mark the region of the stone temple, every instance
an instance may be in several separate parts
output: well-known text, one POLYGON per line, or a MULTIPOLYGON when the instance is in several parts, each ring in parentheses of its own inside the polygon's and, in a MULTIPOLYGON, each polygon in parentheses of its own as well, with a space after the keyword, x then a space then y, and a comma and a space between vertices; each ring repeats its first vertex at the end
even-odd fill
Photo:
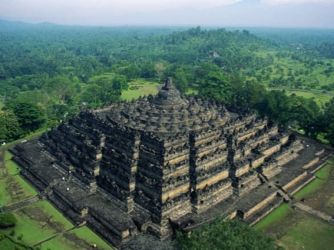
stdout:
POLYGON ((220 216, 238 217, 253 224, 280 204, 284 199, 314 178, 313 173, 328 156, 330 150, 310 140, 282 131, 274 124, 253 114, 238 114, 230 112, 218 102, 197 97, 183 97, 168 78, 156 96, 149 96, 135 101, 118 103, 104 109, 82 112, 76 117, 67 121, 36 139, 20 144, 13 148, 14 158, 22 168, 21 174, 32 183, 40 192, 40 196, 48 199, 68 217, 77 224, 86 224, 114 245, 119 246, 139 235, 151 234, 161 239, 169 238, 176 229, 185 230, 220 216))

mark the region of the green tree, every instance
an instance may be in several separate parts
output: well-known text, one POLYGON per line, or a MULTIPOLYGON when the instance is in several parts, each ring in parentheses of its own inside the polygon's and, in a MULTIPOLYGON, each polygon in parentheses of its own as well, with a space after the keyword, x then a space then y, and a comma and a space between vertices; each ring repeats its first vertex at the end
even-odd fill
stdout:
POLYGON ((270 91, 265 94, 260 102, 255 105, 256 109, 263 115, 265 115, 269 117, 273 120, 282 124, 283 125, 288 125, 290 118, 289 109, 290 111, 290 101, 288 97, 286 95, 284 91, 270 91))
POLYGON ((230 79, 231 90, 232 92, 230 99, 228 102, 231 107, 235 110, 240 111, 246 111, 254 109, 258 103, 262 101, 263 97, 266 93, 266 92, 265 88, 261 85, 254 82, 241 80, 237 77, 235 77, 230 79))
POLYGON ((188 86, 187 74, 186 73, 183 69, 176 69, 173 79, 177 88, 183 93, 185 92, 188 86))
POLYGON ((46 87, 46 89, 47 93, 56 98, 57 102, 61 104, 62 104, 70 103, 72 99, 76 92, 76 88, 75 83, 68 78, 68 77, 60 75, 53 78, 51 78, 46 87))
POLYGON ((121 93, 121 85, 118 81, 115 85, 111 83, 99 84, 101 85, 94 84, 90 84, 83 92, 80 98, 80 99, 82 103, 87 103, 88 107, 95 108, 104 106, 110 104, 115 101, 119 100, 121 93))
POLYGON ((229 221, 222 221, 221 219, 217 219, 212 223, 201 227, 192 231, 190 235, 178 233, 177 236, 177 245, 180 250, 192 250, 215 249, 227 249, 236 250, 240 249, 255 250, 266 250, 277 249, 274 240, 260 232, 255 230, 246 224, 237 220, 229 221))
POLYGON ((289 109, 290 115, 290 120, 292 121, 296 121, 296 122, 300 128, 301 127, 304 129, 307 136, 310 136, 315 138, 317 133, 319 132, 319 126, 318 124, 321 118, 321 112, 319 107, 314 100, 305 98, 299 96, 291 95, 293 96, 289 97, 291 100, 290 111, 289 109))
POLYGON ((130 79, 134 79, 138 77, 139 77, 140 73, 140 69, 137 65, 137 64, 130 63, 130 65, 127 61, 125 66, 119 65, 118 69, 117 67, 116 70, 116 71, 118 74, 126 76, 126 78, 130 79))
POLYGON ((95 84, 90 84, 83 92, 81 95, 80 99, 83 105, 84 104, 89 106, 87 107, 95 108, 99 107, 103 105, 102 98, 101 96, 104 95, 104 94, 100 85, 95 84))
POLYGON ((16 116, 11 112, 4 111, 0 111, 0 142, 6 142, 14 140, 19 138, 22 132, 20 128, 20 126, 16 116))
MULTIPOLYGON (((126 77, 121 75, 115 75, 112 79, 112 88, 113 88, 115 92, 121 92, 119 93, 120 95, 122 90, 127 90, 128 88, 128 83, 126 77)), ((107 89, 108 89, 108 86, 104 85, 102 86, 107 89)))
POLYGON ((45 113, 42 109, 42 108, 35 104, 27 102, 19 102, 11 105, 13 106, 11 107, 13 112, 17 118, 21 128, 26 133, 39 129, 45 122, 46 120, 45 113))
POLYGON ((166 69, 166 67, 165 63, 161 62, 157 63, 154 66, 155 72, 159 82, 161 82, 162 78, 163 80, 164 73, 166 69))
POLYGON ((229 104, 230 100, 231 100, 232 90, 228 75, 223 74, 221 71, 210 71, 205 77, 201 79, 201 81, 199 90, 199 94, 205 96, 213 98, 222 102, 226 104, 229 104))
POLYGON ((326 138, 330 143, 333 147, 334 145, 334 98, 332 98, 326 105, 321 121, 322 129, 326 134, 326 138))
POLYGON ((334 145, 334 123, 331 123, 326 130, 327 131, 326 138, 333 147, 334 145))
POLYGON ((0 65, 0 80, 2 80, 6 79, 6 73, 2 65, 0 65))
POLYGON ((16 217, 13 214, 9 213, 0 213, 0 228, 4 228, 13 227, 16 225, 17 221, 16 217))

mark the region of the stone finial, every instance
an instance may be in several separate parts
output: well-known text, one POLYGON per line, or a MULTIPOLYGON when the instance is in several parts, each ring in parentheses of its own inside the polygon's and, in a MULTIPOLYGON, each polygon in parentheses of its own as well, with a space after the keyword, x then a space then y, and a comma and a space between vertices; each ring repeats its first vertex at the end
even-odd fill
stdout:
POLYGON ((169 89, 173 86, 172 77, 168 77, 165 81, 164 89, 165 87, 165 89, 169 89))

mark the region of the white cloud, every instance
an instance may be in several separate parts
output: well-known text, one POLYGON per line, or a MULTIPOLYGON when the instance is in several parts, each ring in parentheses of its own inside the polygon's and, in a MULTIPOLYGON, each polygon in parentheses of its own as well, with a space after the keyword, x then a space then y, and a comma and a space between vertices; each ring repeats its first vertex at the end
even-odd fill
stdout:
POLYGON ((28 10, 33 9, 48 10, 50 11, 68 8, 95 11, 104 10, 128 12, 139 12, 154 11, 175 9, 188 8, 204 9, 209 8, 223 6, 233 4, 243 0, 93 0, 43 0, 0 0, 0 9, 1 13, 11 10, 20 10, 24 9, 28 10))
POLYGON ((333 27, 334 0, 0 0, 0 18, 36 22, 51 22, 63 24, 113 25, 149 24, 150 25, 176 25, 180 24, 203 25, 207 24, 212 25, 255 25, 260 26, 264 25, 285 26, 296 26, 296 19, 300 20, 300 26, 328 26, 333 27))
POLYGON ((244 0, 0 0, 0 17, 5 17, 13 19, 18 18, 23 20, 38 21, 47 21, 61 23, 86 23, 90 21, 93 23, 110 23, 110 19, 114 21, 119 19, 131 17, 138 14, 149 15, 161 12, 176 11, 178 12, 192 10, 196 11, 229 5, 243 1, 244 0))
POLYGON ((309 3, 318 4, 327 4, 334 3, 334 0, 261 0, 261 3, 273 5, 291 4, 305 4, 309 3))

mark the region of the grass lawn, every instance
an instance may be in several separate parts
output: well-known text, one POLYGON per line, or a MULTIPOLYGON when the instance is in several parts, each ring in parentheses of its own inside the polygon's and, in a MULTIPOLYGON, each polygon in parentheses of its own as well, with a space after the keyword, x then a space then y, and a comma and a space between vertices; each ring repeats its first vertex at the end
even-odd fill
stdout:
POLYGON ((11 175, 15 175, 19 174, 20 169, 18 165, 13 161, 11 160, 13 156, 9 151, 5 151, 5 163, 7 171, 8 174, 11 175))
POLYGON ((196 90, 198 89, 188 88, 186 92, 187 95, 197 95, 198 94, 198 90, 196 90))
POLYGON ((52 221, 59 223, 60 223, 63 225, 64 229, 69 229, 73 227, 73 224, 60 213, 51 203, 45 200, 41 201, 32 205, 32 208, 37 208, 42 210, 48 217, 52 217, 52 221))
POLYGON ((294 90, 287 90, 287 93, 290 94, 294 94, 298 96, 301 96, 307 98, 314 99, 317 103, 318 105, 322 106, 326 103, 330 101, 330 99, 334 96, 330 94, 329 94, 314 92, 310 91, 294 90))
POLYGON ((280 88, 268 88, 268 90, 285 90, 287 95, 291 95, 294 94, 297 96, 301 96, 305 98, 312 99, 314 99, 317 104, 321 107, 323 106, 333 98, 334 94, 328 93, 323 93, 317 90, 311 91, 313 90, 298 90, 292 89, 294 90, 287 88, 284 87, 280 88))
POLYGON ((267 67, 259 69, 254 73, 247 76, 247 80, 256 80, 268 87, 278 89, 286 89, 288 94, 294 94, 308 98, 314 98, 319 105, 323 105, 334 96, 334 91, 324 92, 321 87, 334 83, 334 74, 332 73, 326 74, 324 71, 328 66, 323 65, 326 64, 334 66, 334 59, 322 60, 323 64, 308 65, 308 63, 297 60, 289 56, 280 56, 275 53, 269 52, 261 52, 257 54, 263 58, 270 57, 273 59, 273 63, 267 67), (276 82, 276 85, 272 85, 276 82))
POLYGON ((334 158, 331 158, 326 164, 325 166, 324 166, 319 170, 315 174, 317 178, 311 182, 302 189, 295 194, 295 198, 299 199, 306 198, 310 195, 314 194, 314 192, 318 191, 328 180, 330 176, 330 174, 334 166, 334 158))
MULTIPOLYGON (((255 229, 263 231, 275 238, 278 244, 287 250, 292 249, 328 250, 333 249, 334 241, 334 226, 296 209, 297 210, 292 209, 288 204, 283 204, 276 209, 255 225, 255 229)), ((332 214, 334 205, 333 178, 334 158, 330 158, 327 162, 325 166, 316 172, 317 179, 314 180, 294 195, 296 199, 306 198, 305 204, 327 213, 332 214)))
POLYGON ((4 156, 5 161, 7 161, 11 159, 12 159, 13 155, 8 151, 5 151, 5 158, 4 156))
MULTIPOLYGON (((5 229, 0 230, 0 234, 3 233, 17 242, 32 246, 53 236, 57 236, 41 244, 41 249, 50 250, 60 250, 85 249, 90 250, 95 243, 98 249, 112 249, 112 247, 87 227, 75 228, 73 224, 62 215, 51 203, 46 200, 41 200, 28 206, 22 208, 13 212, 18 221, 15 228, 5 229), (64 234, 56 235, 65 230, 71 230, 64 234)), ((19 174, 20 167, 12 160, 13 155, 9 151, 5 151, 4 159, 5 167, 0 173, 0 206, 6 205, 15 202, 31 197, 37 194, 34 188, 25 180, 19 174)), ((25 248, 12 242, 9 239, 5 238, 0 241, 0 250, 20 250, 25 248)), ((29 136, 30 138, 38 135, 44 131, 39 131, 29 136)), ((23 139, 11 143, 11 145, 18 143, 23 139)), ((3 149, 10 145, 7 144, 3 149)))
POLYGON ((98 247, 98 249, 112 249, 110 245, 108 244, 97 235, 93 232, 87 227, 82 227, 72 231, 75 235, 82 239, 84 239, 91 244, 96 244, 98 247))
POLYGON ((13 161, 9 160, 11 161, 6 161, 6 165, 8 170, 8 174, 11 175, 15 175, 19 174, 20 170, 18 165, 13 161))
POLYGON ((104 73, 102 74, 93 76, 89 79, 89 83, 95 83, 100 81, 101 80, 107 80, 112 81, 113 77, 114 79, 115 74, 113 73, 104 73))
POLYGON ((5 239, 0 240, 0 249, 3 250, 24 250, 28 248, 26 248, 21 246, 12 242, 12 241, 7 238, 3 238, 5 239))
POLYGON ((261 220, 256 224, 255 223, 254 228, 260 230, 264 230, 269 227, 270 227, 277 222, 278 222, 284 218, 292 212, 293 212, 293 209, 287 204, 282 204, 268 215, 261 220))
POLYGON ((16 183, 18 183, 19 187, 22 188, 23 191, 26 197, 25 198, 37 195, 37 191, 25 180, 20 176, 18 175, 13 177, 16 183))
MULTIPOLYGON (((73 224, 62 215, 52 204, 45 200, 42 200, 14 212, 18 222, 14 230, 12 229, 0 230, 0 233, 4 233, 9 237, 16 241, 32 246, 60 232, 73 228, 73 224)), ((5 170, 2 174, 0 180, 0 204, 3 205, 18 201, 36 195, 37 193, 32 186, 19 175, 19 167, 16 163, 12 161, 12 154, 6 150, 5 155, 5 170)), ((60 235, 42 244, 42 249, 56 250, 61 249, 67 250, 76 249, 80 244, 80 249, 90 249, 93 244, 97 245, 98 249, 112 249, 109 245, 87 227, 83 227, 69 232, 64 235, 60 235)), ((14 249, 17 245, 9 240, 5 239, 0 242, 0 250, 14 249)), ((24 249, 19 247, 17 249, 24 249)))
MULTIPOLYGON (((268 56, 272 56, 274 60, 273 64, 270 64, 268 67, 259 69, 256 74, 260 76, 266 75, 267 77, 263 79, 263 82, 267 84, 271 82, 275 78, 279 78, 281 77, 286 78, 294 76, 292 80, 296 82, 301 82, 302 86, 312 85, 313 83, 317 83, 317 87, 326 85, 330 84, 334 82, 334 74, 325 74, 324 70, 327 66, 317 64, 311 67, 303 62, 294 59, 288 56, 281 57, 276 55, 276 53, 269 52, 265 52, 258 55, 264 58, 268 56)), ((334 59, 323 60, 324 63, 334 65, 334 59)), ((291 83, 291 80, 287 81, 291 83)))
POLYGON ((74 242, 67 241, 64 237, 57 237, 55 238, 50 240, 40 245, 39 246, 41 250, 59 250, 57 249, 66 250, 71 250, 75 249, 75 247, 74 242))
POLYGON ((65 250, 71 250, 80 248, 81 249, 91 249, 91 246, 96 245, 97 249, 104 250, 110 250, 113 248, 103 240, 86 226, 72 230, 65 235, 60 237, 57 237, 40 245, 42 250, 56 250, 60 249, 65 250))
POLYGON ((16 163, 11 160, 11 155, 9 152, 5 152, 5 169, 1 172, 0 177, 0 206, 5 205, 25 199, 33 196, 37 194, 36 190, 19 175, 19 168, 16 163))
MULTIPOLYGON (((18 222, 14 230, 15 234, 13 236, 12 233, 13 229, 0 230, 0 233, 3 233, 17 241, 22 241, 22 243, 32 246, 60 232, 73 228, 73 224, 68 220, 52 205, 47 200, 42 200, 14 212, 18 222), (22 235, 22 240, 17 239, 22 235)), ((108 244, 87 227, 80 228, 74 229, 64 235, 60 235, 40 245, 42 249, 56 250, 60 249, 65 250, 78 249, 78 245, 82 249, 91 249, 92 245, 96 244, 98 249, 112 249, 108 244)), ((0 242, 0 249, 6 249, 4 246, 10 243, 6 242, 0 242)))
MULTIPOLYGON (((11 237, 16 238, 22 235, 22 241, 27 244, 31 246, 53 235, 58 232, 68 229, 72 228, 73 226, 67 219, 63 217, 61 213, 57 210, 47 201, 39 201, 33 204, 14 212, 18 222, 14 230, 15 231, 15 235, 11 237)), ((14 229, 8 229, 2 230, 0 232, 5 233, 9 236, 11 236, 11 231, 14 229)))
POLYGON ((125 91, 122 92, 121 99, 124 100, 131 100, 136 99, 142 96, 146 96, 151 94, 153 95, 158 93, 158 87, 161 85, 155 82, 152 82, 141 79, 137 79, 129 83, 129 89, 125 91))
POLYGON ((326 165, 316 173, 317 179, 312 182, 299 192, 297 193, 296 198, 300 199, 304 198, 303 202, 307 205, 315 209, 323 212, 333 216, 334 214, 334 172, 334 159, 333 157, 329 160, 328 160, 326 165))
POLYGON ((316 191, 319 190, 324 183, 324 181, 319 179, 315 179, 302 189, 295 194, 294 197, 298 199, 301 199, 307 197, 307 196, 312 194, 316 191))
POLYGON ((317 250, 327 250, 333 249, 334 241, 334 226, 320 220, 302 212, 291 208, 287 204, 283 204, 254 226, 257 230, 264 231, 276 239, 277 244, 288 250, 302 249, 317 250))
MULTIPOLYGON (((51 203, 46 200, 41 200, 37 202, 13 212, 18 221, 15 228, 4 229, 0 230, 0 234, 5 234, 16 242, 20 242, 29 246, 32 246, 49 238, 56 235, 55 237, 47 241, 41 245, 41 249, 52 250, 92 249, 92 245, 96 244, 97 249, 113 249, 107 243, 87 227, 71 229, 75 226, 61 214, 51 203), (71 230, 63 234, 57 235, 65 230, 71 230)), ((13 155, 9 152, 5 151, 4 161, 5 165, 4 170, 0 172, 0 206, 19 201, 33 196, 37 194, 34 188, 25 180, 19 174, 19 166, 11 160, 13 155)), ((0 250, 20 250, 25 248, 18 245, 5 238, 0 241, 0 250)))
POLYGON ((7 186, 6 180, 2 179, 0 179, 0 206, 2 206, 10 203, 11 199, 10 193, 9 195, 5 187, 7 186))
POLYGON ((332 250, 334 245, 334 226, 328 224, 310 216, 305 218, 297 222, 297 223, 287 230, 286 234, 279 240, 279 245, 283 246, 284 249, 289 249, 318 250, 332 250))
POLYGON ((49 228, 44 228, 40 223, 29 217, 27 215, 20 212, 16 212, 15 215, 18 220, 18 222, 14 230, 12 229, 2 230, 0 231, 2 232, 17 240, 17 237, 22 236, 22 241, 28 245, 32 245, 37 243, 42 240, 47 238, 53 235, 54 231, 49 228), (12 230, 16 233, 12 237, 11 234, 12 230))
POLYGON ((68 240, 63 237, 57 237, 55 238, 50 240, 40 245, 39 246, 41 250, 56 250, 60 249, 63 250, 71 250, 76 249, 77 246, 74 244, 76 243, 68 240))

